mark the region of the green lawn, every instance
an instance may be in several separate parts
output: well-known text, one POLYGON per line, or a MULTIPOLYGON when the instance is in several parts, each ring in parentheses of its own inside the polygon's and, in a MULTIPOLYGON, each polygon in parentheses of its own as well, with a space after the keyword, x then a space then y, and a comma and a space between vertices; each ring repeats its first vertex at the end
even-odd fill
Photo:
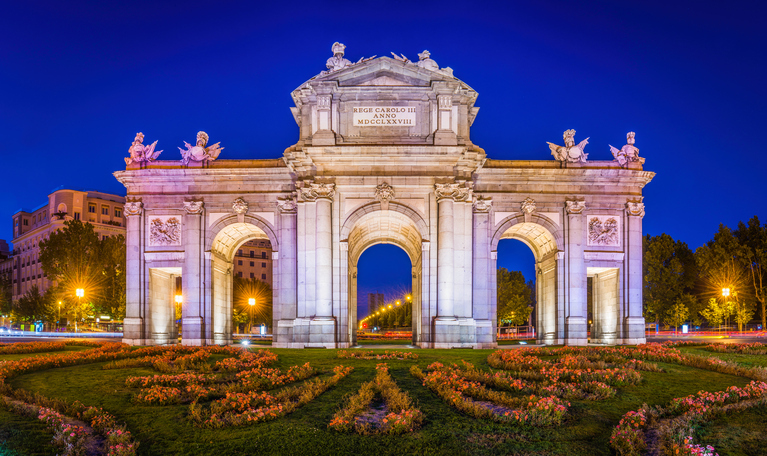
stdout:
MULTIPOLYGON (((486 359, 491 350, 414 350, 419 356, 418 361, 388 361, 391 375, 402 389, 408 392, 425 415, 424 427, 412 434, 401 436, 362 436, 329 431, 327 426, 345 395, 356 392, 362 383, 373 379, 378 361, 335 359, 336 350, 304 350, 270 349, 280 356, 276 367, 283 368, 308 362, 319 369, 329 369, 339 364, 354 366, 354 372, 334 387, 294 413, 273 421, 248 426, 214 430, 197 428, 186 418, 188 406, 138 406, 131 404, 131 396, 137 389, 125 387, 124 380, 131 376, 156 374, 151 368, 102 370, 103 363, 54 369, 23 375, 12 380, 10 385, 45 395, 102 407, 125 423, 140 443, 139 453, 144 455, 207 454, 219 456, 245 454, 296 454, 329 455, 358 454, 394 455, 417 454, 492 455, 498 454, 571 455, 613 455, 608 443, 610 434, 623 414, 646 403, 652 405, 666 404, 673 398, 688 395, 701 390, 716 391, 731 385, 744 386, 748 379, 670 364, 660 364, 668 373, 642 372, 643 381, 637 386, 620 388, 616 398, 600 402, 573 401, 564 424, 558 427, 521 430, 511 426, 475 419, 456 411, 409 374, 409 367, 416 364, 423 368, 435 361, 446 363, 464 360, 489 370, 486 359)), ((41 425, 32 418, 18 417, 0 409, 0 454, 52 454, 41 425)), ((760 437, 759 428, 767 425, 767 412, 750 410, 747 419, 738 422, 742 433, 750 436, 748 442, 731 438, 727 429, 732 419, 711 423, 709 435, 715 440, 719 454, 750 454, 749 445, 760 437)), ((703 354, 755 365, 767 365, 767 356, 703 354)), ((211 362, 222 358, 217 354, 211 358, 211 362)))

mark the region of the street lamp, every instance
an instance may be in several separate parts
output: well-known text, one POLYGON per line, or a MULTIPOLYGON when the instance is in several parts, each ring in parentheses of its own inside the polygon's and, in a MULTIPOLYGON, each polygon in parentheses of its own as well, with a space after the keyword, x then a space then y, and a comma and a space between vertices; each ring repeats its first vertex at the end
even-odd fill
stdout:
POLYGON ((76 295, 78 298, 78 308, 75 313, 75 331, 78 332, 78 314, 80 310, 81 304, 81 298, 84 297, 84 289, 82 288, 77 288, 76 291, 76 295))
POLYGON ((254 298, 248 298, 248 303, 250 307, 250 317, 249 330, 251 334, 252 332, 252 328, 253 310, 256 303, 256 299, 254 298))
POLYGON ((725 298, 730 296, 730 288, 723 288, 722 291, 722 296, 725 297, 725 298))
POLYGON ((400 306, 401 302, 401 301, 398 300, 395 302, 396 306, 400 306))

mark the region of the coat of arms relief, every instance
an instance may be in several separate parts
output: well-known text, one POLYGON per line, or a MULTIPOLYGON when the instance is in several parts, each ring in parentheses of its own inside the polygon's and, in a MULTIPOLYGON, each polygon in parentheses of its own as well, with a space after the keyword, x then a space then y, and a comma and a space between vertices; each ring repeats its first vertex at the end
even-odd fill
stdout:
POLYGON ((181 221, 179 217, 175 216, 156 216, 149 219, 149 233, 148 246, 170 246, 181 245, 181 221))
POLYGON ((620 246, 620 218, 616 216, 589 215, 588 218, 588 238, 587 245, 592 246, 620 246))

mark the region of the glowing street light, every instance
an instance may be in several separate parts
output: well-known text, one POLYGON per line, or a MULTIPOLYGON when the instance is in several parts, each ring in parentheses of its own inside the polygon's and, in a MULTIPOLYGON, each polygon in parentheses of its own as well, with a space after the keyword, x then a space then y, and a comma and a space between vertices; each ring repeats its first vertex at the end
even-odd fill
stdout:
POLYGON ((396 306, 400 306, 401 302, 401 301, 398 300, 395 302, 396 306))
POLYGON ((253 313, 254 307, 256 303, 256 299, 252 297, 248 299, 248 304, 250 307, 250 324, 249 322, 250 329, 251 334, 252 332, 252 325, 253 313))
POLYGON ((181 294, 177 294, 176 296, 175 294, 175 300, 176 304, 182 304, 182 296, 181 294))
POLYGON ((78 308, 76 312, 75 313, 75 331, 78 332, 78 323, 77 319, 80 308, 81 298, 84 297, 84 289, 82 288, 77 288, 76 291, 76 295, 78 298, 78 308))
POLYGON ((412 301, 412 297, 409 293, 406 297, 406 299, 409 303, 410 302, 412 301))
POLYGON ((722 291, 722 296, 725 297, 725 298, 730 296, 730 288, 723 288, 722 291))

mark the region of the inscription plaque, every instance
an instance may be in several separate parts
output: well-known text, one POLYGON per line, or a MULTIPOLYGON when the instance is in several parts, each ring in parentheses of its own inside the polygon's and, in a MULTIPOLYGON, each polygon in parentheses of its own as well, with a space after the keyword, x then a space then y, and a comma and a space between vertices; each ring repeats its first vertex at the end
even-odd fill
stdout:
POLYGON ((374 106, 368 107, 353 107, 353 126, 362 127, 397 126, 411 127, 416 126, 416 107, 410 107, 374 106))

